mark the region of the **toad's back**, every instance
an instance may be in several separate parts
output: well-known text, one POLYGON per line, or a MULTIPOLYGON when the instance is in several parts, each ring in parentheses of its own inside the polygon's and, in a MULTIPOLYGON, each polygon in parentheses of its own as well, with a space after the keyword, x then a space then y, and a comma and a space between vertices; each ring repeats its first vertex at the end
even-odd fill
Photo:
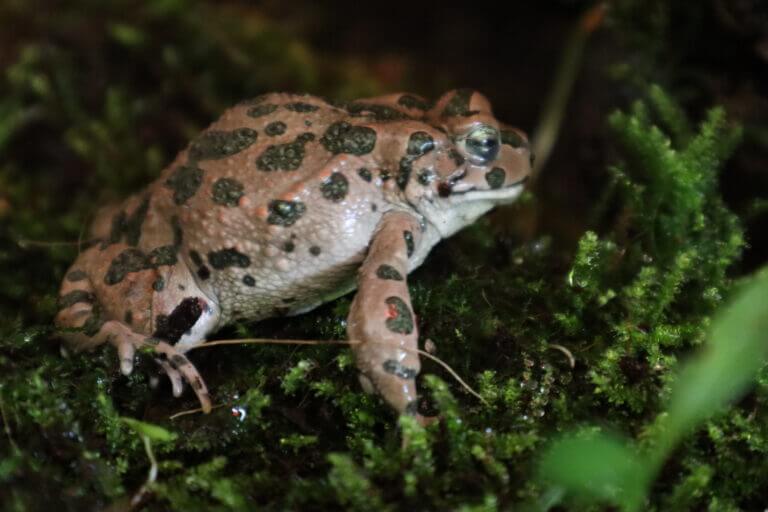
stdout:
POLYGON ((383 161, 377 147, 377 125, 364 118, 350 118, 349 114, 315 97, 273 94, 231 108, 181 152, 151 188, 151 210, 167 223, 165 238, 171 238, 174 228, 180 232, 181 255, 197 280, 200 288, 220 303, 222 324, 233 318, 257 319, 308 310, 353 288, 355 269, 359 266, 381 215, 392 207, 392 196, 385 200, 377 170, 383 161))

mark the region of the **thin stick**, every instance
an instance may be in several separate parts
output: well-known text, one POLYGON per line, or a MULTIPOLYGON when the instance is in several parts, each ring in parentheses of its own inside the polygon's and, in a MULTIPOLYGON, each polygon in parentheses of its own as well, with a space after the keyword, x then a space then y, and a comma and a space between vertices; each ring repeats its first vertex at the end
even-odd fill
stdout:
MULTIPOLYGON (((487 406, 491 405, 483 398, 483 397, 476 392, 466 383, 462 380, 459 376, 449 365, 438 358, 426 352, 419 349, 414 349, 417 353, 426 357, 434 361, 443 367, 447 371, 470 393, 476 397, 487 406)), ((405 349, 406 351, 411 350, 409 349, 405 349)))
MULTIPOLYGON (((170 421, 180 417, 200 412, 203 412, 203 408, 194 408, 196 409, 191 409, 179 412, 174 414, 169 417, 170 421)), ((212 406, 211 410, 219 408, 226 406, 226 404, 220 404, 212 406)))
POLYGON ((531 181, 535 180, 549 158, 557 139, 570 95, 581 65, 583 51, 590 35, 600 26, 607 8, 608 1, 599 1, 582 16, 566 42, 565 49, 556 73, 552 88, 547 98, 537 126, 532 139, 532 152, 536 156, 531 181))
POLYGON ((20 453, 20 449, 13 438, 9 422, 6 415, 1 390, 0 391, 0 416, 3 421, 4 426, 4 430, 8 438, 10 444, 14 450, 15 453, 20 453))
POLYGON ((156 481, 158 472, 158 465, 151 446, 151 441, 147 435, 141 435, 145 450, 145 451, 150 461, 150 470, 146 481, 138 491, 131 499, 130 504, 132 508, 136 507, 147 493, 151 484, 156 481))
MULTIPOLYGON (((269 344, 292 345, 357 345, 363 343, 361 340, 331 340, 327 341, 311 340, 265 339, 267 338, 248 338, 241 340, 219 340, 206 343, 190 348, 190 350, 219 345, 248 344, 269 344)), ((408 352, 420 354, 434 361, 444 368, 455 380, 471 394, 476 397, 486 405, 489 405, 487 401, 467 384, 459 376, 449 365, 433 355, 419 349, 412 349, 404 347, 397 348, 408 352)))
POLYGON ((213 346, 222 345, 251 344, 267 344, 290 345, 354 345, 360 343, 359 341, 335 340, 322 341, 316 340, 300 340, 280 339, 258 338, 247 338, 240 340, 235 339, 227 340, 218 340, 191 347, 189 351, 201 348, 205 348, 213 346))
POLYGON ((571 351, 562 345, 553 343, 548 344, 548 348, 554 349, 559 351, 563 353, 567 357, 570 367, 573 368, 575 367, 575 358, 571 352, 571 351))
POLYGON ((16 241, 17 245, 22 249, 27 249, 31 247, 49 247, 72 246, 79 246, 83 244, 83 243, 92 242, 92 240, 88 240, 84 242, 79 240, 75 241, 41 241, 29 239, 18 238, 16 241))

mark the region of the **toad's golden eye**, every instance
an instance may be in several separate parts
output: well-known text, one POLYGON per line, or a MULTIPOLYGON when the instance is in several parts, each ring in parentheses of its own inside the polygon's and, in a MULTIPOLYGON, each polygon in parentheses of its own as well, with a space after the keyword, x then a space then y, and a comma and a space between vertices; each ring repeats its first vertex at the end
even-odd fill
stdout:
POLYGON ((492 161, 497 157, 500 146, 500 138, 498 130, 491 126, 487 125, 479 125, 471 130, 461 141, 464 147, 464 151, 473 162, 479 164, 485 164, 492 161))

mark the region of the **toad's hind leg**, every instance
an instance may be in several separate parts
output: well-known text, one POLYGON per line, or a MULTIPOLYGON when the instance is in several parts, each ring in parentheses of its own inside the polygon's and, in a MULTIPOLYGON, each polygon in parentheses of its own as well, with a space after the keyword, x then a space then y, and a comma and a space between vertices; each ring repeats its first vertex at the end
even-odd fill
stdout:
POLYGON ((54 320, 61 335, 75 351, 89 350, 108 342, 116 348, 120 362, 121 373, 128 375, 133 371, 133 361, 136 350, 149 351, 158 358, 172 382, 175 396, 180 395, 182 378, 190 383, 200 402, 203 411, 207 413, 211 410, 211 400, 205 383, 192 363, 178 350, 167 342, 135 332, 132 328, 120 321, 109 319, 99 304, 90 279, 84 271, 77 269, 77 262, 64 279, 59 298, 60 309, 54 320))

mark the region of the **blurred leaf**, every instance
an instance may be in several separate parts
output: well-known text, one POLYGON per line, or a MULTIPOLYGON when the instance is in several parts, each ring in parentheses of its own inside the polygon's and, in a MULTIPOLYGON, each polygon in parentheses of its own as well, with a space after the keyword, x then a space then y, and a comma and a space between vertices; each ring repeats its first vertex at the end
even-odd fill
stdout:
POLYGON ((161 442, 167 442, 174 441, 177 436, 176 434, 156 425, 144 422, 131 418, 125 417, 121 417, 121 420, 140 435, 145 436, 154 441, 161 442))
POLYGON ((681 372, 673 389, 670 401, 667 436, 675 440, 699 422, 718 412, 726 405, 740 396, 753 381, 758 370, 764 365, 768 355, 768 268, 745 285, 734 299, 714 319, 708 344, 704 350, 690 361, 681 372))
POLYGON ((143 45, 146 40, 146 36, 144 32, 131 25, 123 23, 114 23, 109 28, 110 35, 117 41, 127 47, 137 47, 143 45))
POLYGON ((542 457, 539 468, 540 478, 578 497, 594 501, 608 502, 622 507, 627 510, 634 510, 639 506, 644 496, 648 473, 642 462, 628 443, 617 437, 601 433, 590 432, 586 434, 578 434, 566 436, 552 444, 542 457))

